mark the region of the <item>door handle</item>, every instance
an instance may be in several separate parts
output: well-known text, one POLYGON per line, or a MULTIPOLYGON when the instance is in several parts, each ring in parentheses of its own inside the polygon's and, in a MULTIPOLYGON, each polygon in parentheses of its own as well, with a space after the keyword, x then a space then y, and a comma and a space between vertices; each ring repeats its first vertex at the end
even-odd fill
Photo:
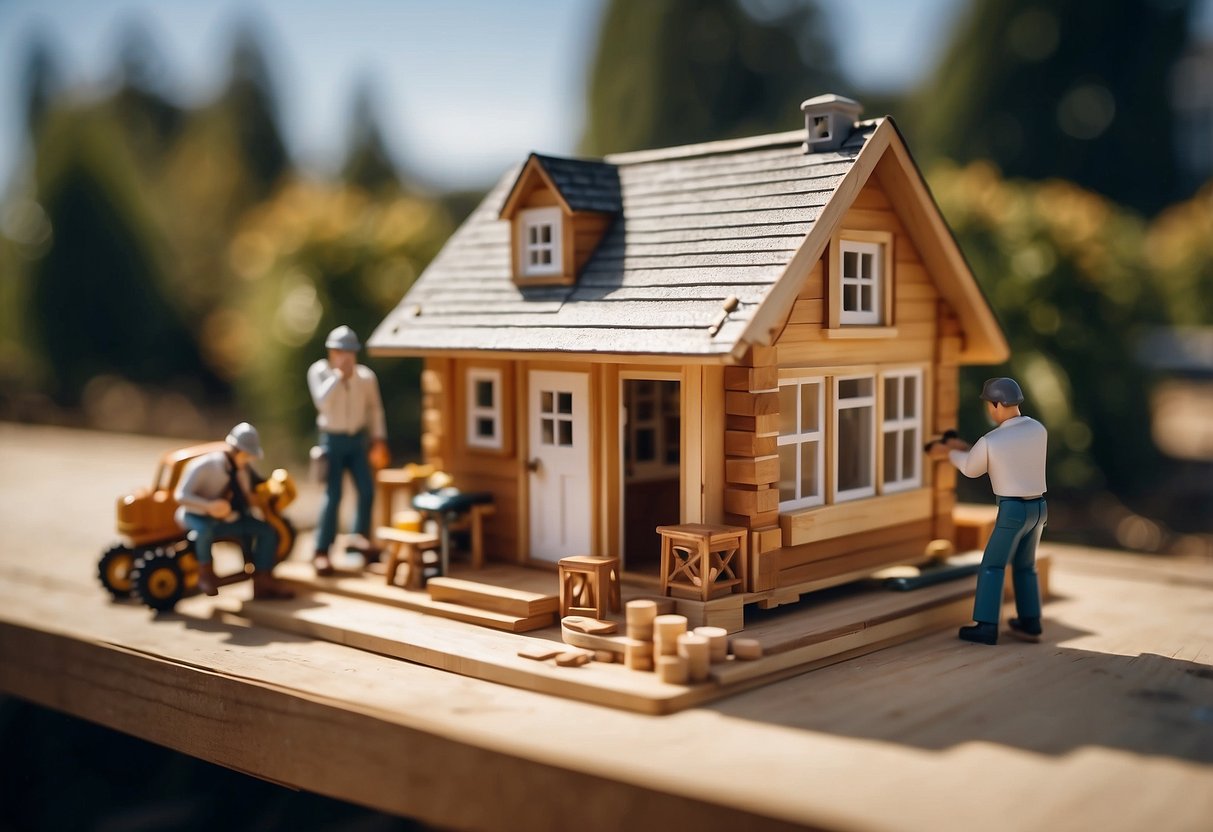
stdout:
POLYGON ((533 458, 528 460, 526 464, 528 471, 533 472, 538 472, 541 466, 541 462, 539 458, 533 458))

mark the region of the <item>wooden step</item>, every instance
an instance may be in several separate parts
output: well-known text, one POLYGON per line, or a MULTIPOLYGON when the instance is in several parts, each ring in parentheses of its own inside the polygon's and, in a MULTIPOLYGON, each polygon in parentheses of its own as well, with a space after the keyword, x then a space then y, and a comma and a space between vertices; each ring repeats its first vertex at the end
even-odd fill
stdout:
POLYGON ((427 582, 426 589, 433 600, 458 604, 524 618, 557 613, 559 609, 559 597, 555 595, 546 595, 450 577, 434 577, 427 582))
POLYGON ((276 576, 306 590, 330 592, 348 597, 402 608, 508 632, 520 633, 532 631, 555 625, 557 616, 555 612, 526 616, 515 615, 433 599, 427 592, 408 590, 398 586, 389 586, 376 579, 362 575, 339 572, 334 576, 317 577, 310 565, 289 561, 279 565, 275 571, 276 576))

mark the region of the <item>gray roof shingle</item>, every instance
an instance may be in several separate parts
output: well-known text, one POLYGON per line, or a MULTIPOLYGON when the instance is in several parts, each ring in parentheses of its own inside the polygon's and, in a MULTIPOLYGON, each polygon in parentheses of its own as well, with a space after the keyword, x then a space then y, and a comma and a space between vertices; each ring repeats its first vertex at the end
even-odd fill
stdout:
POLYGON ((710 145, 622 154, 597 162, 536 156, 575 210, 603 210, 618 214, 573 286, 518 287, 511 280, 510 225, 498 215, 522 167, 508 171, 454 235, 368 342, 373 349, 389 352, 418 353, 446 350, 479 350, 710 356, 729 354, 761 300, 780 277, 879 122, 863 122, 838 152, 804 154, 802 131, 710 145), (709 332, 730 295, 738 304, 714 335, 709 332))

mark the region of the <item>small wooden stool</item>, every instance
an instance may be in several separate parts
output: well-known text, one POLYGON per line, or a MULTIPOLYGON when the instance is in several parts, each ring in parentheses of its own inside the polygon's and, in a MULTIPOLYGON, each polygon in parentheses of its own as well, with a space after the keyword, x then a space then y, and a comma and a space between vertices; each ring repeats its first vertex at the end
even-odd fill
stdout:
POLYGON ((407 589, 419 590, 423 588, 423 552, 439 548, 440 541, 437 535, 424 532, 410 531, 387 527, 380 527, 375 535, 384 545, 387 556, 385 573, 387 585, 393 585, 399 565, 403 562, 409 566, 405 585, 407 589))
POLYGON ((602 619, 606 617, 608 610, 619 611, 621 607, 620 585, 618 568, 619 559, 615 557, 571 556, 559 560, 560 601, 560 616, 578 615, 602 619))
POLYGON ((707 601, 716 596, 745 591, 747 558, 746 528, 700 524, 662 525, 655 529, 662 538, 661 557, 661 594, 707 601))

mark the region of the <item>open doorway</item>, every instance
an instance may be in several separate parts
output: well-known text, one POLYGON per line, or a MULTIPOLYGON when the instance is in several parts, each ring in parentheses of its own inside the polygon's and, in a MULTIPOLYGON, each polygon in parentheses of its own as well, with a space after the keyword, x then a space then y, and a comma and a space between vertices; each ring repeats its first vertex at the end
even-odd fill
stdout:
POLYGON ((674 380, 625 379, 621 381, 622 421, 622 536, 623 570, 633 573, 658 575, 660 563, 660 537, 655 530, 658 525, 679 523, 681 494, 680 469, 681 422, 680 417, 680 383, 674 380))

